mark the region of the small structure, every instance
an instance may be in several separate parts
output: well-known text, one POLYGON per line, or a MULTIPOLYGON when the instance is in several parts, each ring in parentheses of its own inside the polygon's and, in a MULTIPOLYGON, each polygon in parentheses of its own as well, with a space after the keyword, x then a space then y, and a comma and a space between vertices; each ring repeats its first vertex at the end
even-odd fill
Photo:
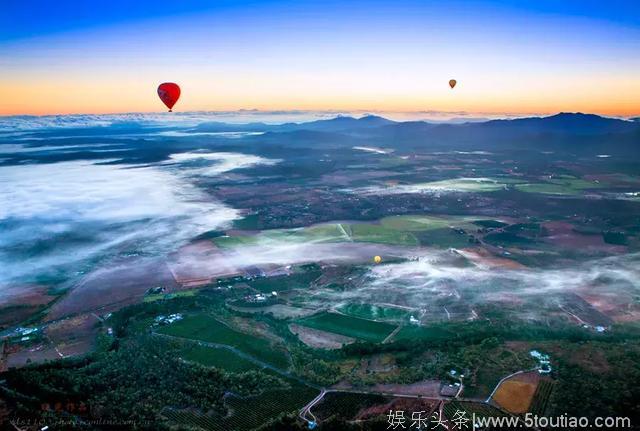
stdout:
POLYGON ((158 286, 148 289, 147 294, 160 294, 164 292, 165 290, 166 289, 162 286, 158 286))
POLYGON ((459 387, 459 383, 455 384, 444 384, 441 386, 440 393, 441 396, 450 397, 456 397, 454 396, 458 393, 459 387))
POLYGON ((183 319, 183 315, 180 313, 176 313, 166 316, 162 315, 158 316, 154 319, 156 324, 165 325, 173 323, 173 322, 178 321, 183 319))
POLYGON ((26 336, 33 333, 38 331, 38 328, 33 328, 19 327, 15 329, 15 332, 17 336, 26 336))
POLYGON ((532 350, 529 355, 538 360, 539 365, 538 368, 538 372, 541 374, 547 374, 551 372, 552 368, 550 364, 550 359, 549 355, 540 352, 536 350, 532 350))
POLYGON ((255 266, 251 266, 246 268, 245 269, 245 275, 247 279, 252 279, 256 278, 263 277, 265 276, 265 272, 261 269, 255 266))

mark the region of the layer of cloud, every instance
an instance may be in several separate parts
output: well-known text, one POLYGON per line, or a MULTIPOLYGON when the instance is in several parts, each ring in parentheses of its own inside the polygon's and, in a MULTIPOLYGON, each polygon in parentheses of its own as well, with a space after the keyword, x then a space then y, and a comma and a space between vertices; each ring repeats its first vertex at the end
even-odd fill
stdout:
POLYGON ((120 255, 161 255, 175 249, 183 242, 206 231, 222 228, 240 216, 239 211, 223 204, 196 187, 190 180, 195 175, 212 176, 261 164, 272 164, 278 161, 237 153, 207 153, 174 153, 168 162, 153 166, 105 164, 86 160, 44 164, 31 164, 0 167, 0 229, 3 233, 0 237, 0 290, 6 290, 9 283, 35 283, 68 278, 72 275, 89 270, 96 261, 120 255))

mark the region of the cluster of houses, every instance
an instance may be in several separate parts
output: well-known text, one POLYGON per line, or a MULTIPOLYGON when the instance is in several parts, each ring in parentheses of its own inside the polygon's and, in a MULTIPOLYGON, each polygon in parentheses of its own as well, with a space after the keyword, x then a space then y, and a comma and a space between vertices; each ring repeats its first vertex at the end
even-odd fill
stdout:
POLYGON ((18 341, 19 342, 25 342, 31 340, 35 334, 39 331, 39 328, 18 327, 10 332, 9 332, 4 336, 0 338, 5 339, 10 339, 14 342, 18 341))
POLYGON ((604 333, 607 329, 606 327, 598 325, 592 327, 591 325, 585 323, 585 324, 581 325, 586 329, 592 329, 599 333, 604 333))
POLYGON ((156 325, 166 325, 183 319, 183 315, 180 313, 176 313, 165 316, 166 315, 161 315, 157 316, 154 320, 156 325))
POLYGON ((458 382, 447 384, 442 384, 440 391, 440 396, 453 397, 457 397, 461 391, 462 380, 465 376, 463 374, 459 374, 455 369, 450 369, 449 374, 452 378, 460 380, 458 382))
POLYGON ((270 295, 260 293, 253 295, 248 295, 244 298, 246 302, 256 303, 260 303, 268 301, 267 300, 276 298, 279 294, 275 291, 272 291, 270 295))
POLYGON ((539 364, 538 369, 539 374, 549 374, 552 370, 550 363, 550 359, 549 355, 540 352, 536 350, 530 351, 530 355, 537 360, 539 364))

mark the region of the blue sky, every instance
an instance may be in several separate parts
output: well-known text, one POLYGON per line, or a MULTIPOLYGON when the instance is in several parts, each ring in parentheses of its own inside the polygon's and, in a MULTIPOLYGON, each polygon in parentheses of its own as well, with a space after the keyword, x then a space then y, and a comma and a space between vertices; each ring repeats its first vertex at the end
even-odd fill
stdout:
POLYGON ((177 110, 278 109, 438 110, 509 113, 548 113, 579 110, 614 115, 640 114, 640 6, 630 1, 390 1, 161 1, 58 2, 44 1, 22 2, 8 0, 0 13, 0 91, 8 96, 0 114, 37 114, 151 111, 160 108, 154 91, 159 81, 177 81, 184 90, 177 110), (453 77, 460 82, 453 93, 446 84, 453 77))
MULTIPOLYGON (((0 40, 9 40, 83 28, 89 28, 133 21, 148 18, 169 17, 182 14, 236 10, 246 10, 257 6, 274 5, 294 7, 304 4, 311 8, 331 8, 331 1, 314 2, 304 1, 292 2, 268 0, 247 0, 243 1, 221 0, 214 1, 198 0, 143 0, 131 1, 123 0, 101 1, 56 1, 38 0, 30 1, 6 0, 3 4, 0 20, 0 40)), ((595 18, 634 27, 640 27, 640 6, 637 1, 600 1, 586 0, 582 1, 536 0, 498 0, 490 2, 486 1, 450 2, 450 7, 455 11, 462 6, 472 10, 486 6, 525 12, 545 13, 563 16, 595 18)), ((350 3, 356 8, 378 7, 385 2, 368 1, 370 2, 340 2, 341 4, 350 3)), ((414 2, 417 6, 435 2, 414 2)))

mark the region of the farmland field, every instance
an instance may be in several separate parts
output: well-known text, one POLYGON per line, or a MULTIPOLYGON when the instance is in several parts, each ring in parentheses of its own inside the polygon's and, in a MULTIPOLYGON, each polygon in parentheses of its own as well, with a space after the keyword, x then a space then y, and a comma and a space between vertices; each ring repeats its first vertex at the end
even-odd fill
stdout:
POLYGON ((508 411, 515 414, 521 414, 528 411, 537 387, 537 383, 526 381, 522 381, 515 379, 510 379, 501 383, 500 386, 491 399, 508 411))
POLYGON ((373 395, 354 393, 350 393, 330 392, 325 395, 320 403, 316 404, 311 411, 314 415, 322 420, 328 419, 331 417, 337 417, 348 420, 353 419, 361 409, 379 404, 383 404, 389 400, 382 395, 373 395))
POLYGON ((199 314, 184 317, 184 319, 167 326, 162 327, 158 332, 163 334, 196 340, 227 345, 236 348, 241 351, 267 363, 286 369, 288 366, 288 360, 284 351, 273 347, 268 340, 239 332, 218 321, 210 315, 199 314))
POLYGON ((539 382, 532 400, 529 410, 531 413, 539 415, 544 415, 546 410, 549 399, 553 390, 554 385, 554 381, 546 378, 542 378, 539 382))
POLYGON ((269 293, 273 291, 279 292, 294 289, 307 289, 314 280, 318 278, 321 274, 317 265, 304 265, 300 268, 299 268, 293 274, 273 277, 262 277, 245 282, 251 287, 265 293, 269 293))
POLYGON ((202 365, 215 367, 230 372, 242 372, 259 369, 260 367, 252 362, 239 356, 230 350, 223 348, 216 348, 197 345, 196 343, 181 350, 182 358, 186 360, 196 362, 202 365))
POLYGON ((469 237, 463 233, 455 229, 449 228, 444 228, 440 229, 436 229, 423 232, 415 233, 415 235, 418 239, 421 245, 430 246, 441 248, 461 248, 468 247, 470 244, 469 237))
POLYGON ((381 342, 395 329, 394 325, 333 313, 328 313, 324 312, 298 321, 300 325, 359 339, 374 342, 381 342))
POLYGON ((387 320, 396 321, 405 319, 409 315, 409 310, 402 309, 398 308, 378 306, 370 304, 347 304, 337 308, 341 313, 364 319, 375 320, 387 320))
POLYGON ((421 231, 444 228, 453 224, 451 219, 422 215, 411 215, 407 216, 396 216, 386 217, 380 220, 381 225, 387 228, 405 231, 421 231))
POLYGON ((352 234, 353 241, 378 243, 387 244, 402 245, 415 246, 419 243, 415 236, 408 232, 405 232, 375 224, 361 224, 354 224, 350 226, 352 234))
POLYGON ((284 413, 292 413, 296 412, 317 395, 319 391, 293 381, 288 381, 291 387, 286 389, 276 389, 267 391, 259 395, 245 398, 229 395, 224 402, 230 414, 224 417, 217 415, 208 415, 192 411, 166 409, 163 414, 169 421, 182 425, 191 425, 209 431, 226 431, 230 430, 245 431, 254 429, 284 413))

